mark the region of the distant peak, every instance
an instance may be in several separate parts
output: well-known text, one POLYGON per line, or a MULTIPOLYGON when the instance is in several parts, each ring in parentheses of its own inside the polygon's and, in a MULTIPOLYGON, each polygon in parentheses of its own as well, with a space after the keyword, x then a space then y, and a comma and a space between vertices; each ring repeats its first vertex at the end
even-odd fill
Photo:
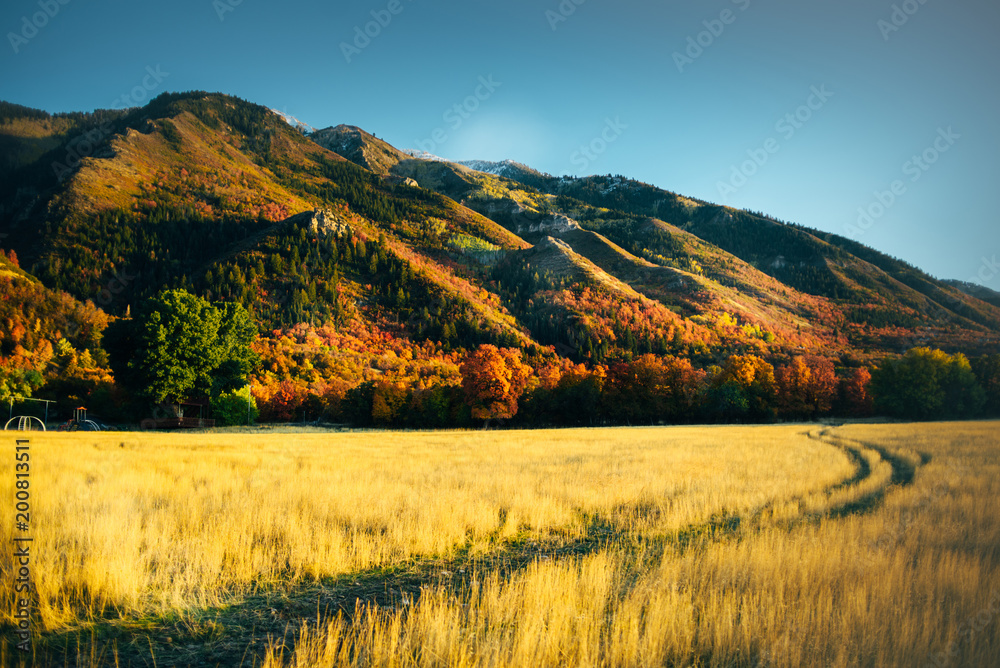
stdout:
POLYGON ((308 133, 312 133, 316 131, 316 129, 285 112, 274 109, 271 109, 271 111, 281 117, 287 123, 295 129, 308 133))
POLYGON ((318 134, 345 134, 366 135, 370 134, 357 126, 346 124, 338 124, 340 125, 315 130, 314 132, 318 134))
POLYGON ((457 163, 474 170, 516 180, 517 176, 527 173, 542 176, 549 176, 524 164, 508 159, 500 161, 494 161, 476 160, 462 161, 457 163))
POLYGON ((441 162, 450 162, 449 160, 424 151, 413 149, 402 149, 402 152, 414 158, 425 160, 441 162))
POLYGON ((357 126, 342 124, 313 132, 309 137, 312 141, 373 172, 384 176, 397 164, 405 158, 405 154, 383 140, 357 126))

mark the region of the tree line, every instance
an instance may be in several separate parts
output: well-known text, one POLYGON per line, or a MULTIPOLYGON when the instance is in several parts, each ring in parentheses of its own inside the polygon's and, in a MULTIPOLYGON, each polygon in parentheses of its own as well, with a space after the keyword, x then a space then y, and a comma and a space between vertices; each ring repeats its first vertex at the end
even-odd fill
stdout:
POLYGON ((460 356, 457 376, 428 386, 394 377, 372 377, 340 393, 322 397, 289 388, 264 400, 260 411, 265 418, 310 416, 362 427, 424 428, 471 427, 489 423, 520 427, 726 423, 763 423, 781 420, 814 420, 827 417, 859 418, 877 415, 909 419, 967 419, 1000 415, 1000 354, 969 360, 963 355, 921 348, 871 369, 865 367, 837 368, 832 360, 815 356, 798 356, 773 364, 754 354, 732 355, 722 365, 699 369, 690 360, 666 355, 645 354, 631 360, 604 365, 577 364, 567 359, 484 344, 460 356))
MULTIPOLYGON (((239 304, 207 301, 179 289, 149 299, 137 317, 118 319, 105 329, 99 351, 114 370, 114 381, 99 375, 88 377, 92 386, 104 388, 103 402, 128 406, 129 414, 143 414, 156 404, 176 404, 189 398, 209 398, 220 422, 244 422, 248 411, 266 421, 327 420, 362 427, 426 428, 473 427, 489 424, 524 427, 709 423, 750 423, 880 415, 909 419, 966 419, 1000 415, 1000 354, 975 358, 919 347, 900 357, 885 360, 875 367, 837 367, 832 359, 809 355, 769 361, 755 354, 732 354, 721 364, 698 369, 688 358, 649 353, 606 364, 576 363, 549 350, 528 351, 485 343, 451 352, 429 342, 423 350, 435 370, 398 374, 332 370, 339 381, 321 393, 312 385, 294 382, 295 371, 287 367, 277 388, 269 388, 262 373, 288 363, 260 348, 257 330, 248 312, 239 304), (253 395, 246 392, 247 383, 254 383, 253 395)), ((11 365, 12 349, 0 364, 0 390, 7 396, 27 396, 41 383, 30 367, 11 365)), ((399 359, 412 359, 422 351, 403 348, 399 359)), ((49 357, 74 353, 69 343, 49 357)), ((66 390, 56 378, 48 390, 66 390)), ((89 350, 82 366, 95 367, 89 350)), ((304 357, 294 363, 313 368, 304 357)), ((385 337, 391 347, 400 341, 385 337)), ((65 361, 80 366, 75 356, 65 361)), ((85 373, 76 382, 89 382, 85 373)))

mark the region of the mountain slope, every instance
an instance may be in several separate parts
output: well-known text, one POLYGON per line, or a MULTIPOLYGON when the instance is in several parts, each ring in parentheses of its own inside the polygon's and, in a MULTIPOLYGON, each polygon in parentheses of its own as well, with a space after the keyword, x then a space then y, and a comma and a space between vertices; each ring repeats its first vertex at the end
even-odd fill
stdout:
POLYGON ((525 184, 537 187, 532 181, 540 184, 553 177, 549 175, 538 171, 526 165, 510 160, 496 162, 479 160, 461 161, 457 163, 470 169, 498 176, 525 184))
POLYGON ((401 161, 410 158, 406 154, 359 128, 355 126, 340 125, 313 132, 309 136, 314 142, 381 176, 388 174, 391 168, 401 161))
POLYGON ((951 280, 946 280, 945 283, 962 292, 979 300, 1000 308, 1000 292, 978 284, 965 281, 951 280))
MULTIPOLYGON (((501 170, 508 176, 523 179, 526 187, 555 196, 562 212, 572 212, 575 201, 602 210, 621 210, 623 219, 633 216, 662 219, 676 228, 729 253, 797 291, 826 300, 840 313, 841 327, 855 345, 891 348, 913 340, 902 332, 924 326, 932 343, 951 348, 995 342, 995 334, 1000 328, 1000 309, 966 294, 908 265, 848 239, 781 222, 759 215, 697 201, 636 181, 614 176, 597 176, 584 178, 552 177, 508 162, 501 170)), ((642 227, 618 220, 591 227, 626 248, 635 248, 658 254, 664 240, 650 239, 642 227)), ((668 256, 674 239, 672 234, 664 254, 668 256)), ((716 279, 724 283, 728 278, 716 272, 716 279)))
POLYGON ((995 346, 1000 309, 856 243, 746 212, 711 205, 620 177, 556 178, 515 162, 461 164, 412 156, 354 126, 340 125, 306 135, 272 110, 224 95, 198 92, 162 95, 142 109, 55 120, 14 108, 6 137, 23 151, 10 169, 0 219, 7 241, 44 285, 82 299, 102 297, 104 310, 120 316, 163 288, 182 287, 209 298, 242 302, 266 332, 306 326, 369 332, 358 340, 374 341, 384 334, 421 345, 431 342, 448 352, 488 342, 536 351, 547 345, 576 360, 611 361, 650 352, 688 357, 704 366, 720 363, 736 351, 782 359, 806 351, 837 358, 848 354, 868 358, 923 342, 973 352, 995 346), (100 131, 71 169, 57 176, 50 167, 100 119, 100 131), (38 136, 48 142, 33 149, 28 139, 38 136))
MULTIPOLYGON (((688 316, 706 316, 713 320, 725 314, 736 317, 744 323, 782 336, 782 340, 795 345, 817 345, 822 337, 835 346, 831 332, 839 317, 824 299, 805 295, 782 284, 731 255, 661 221, 594 207, 568 197, 546 194, 511 179, 476 171, 463 165, 438 161, 411 160, 399 163, 393 171, 413 178, 423 185, 457 198, 530 241, 551 234, 638 292, 688 316)), ((551 178, 514 163, 503 163, 496 171, 542 178, 551 178)))
POLYGON ((458 272, 451 257, 481 246, 499 253, 528 247, 526 243, 497 224, 441 195, 387 181, 307 139, 270 110, 222 96, 197 94, 163 96, 124 118, 94 155, 84 158, 71 176, 41 195, 19 228, 33 230, 45 243, 27 244, 30 235, 18 234, 21 254, 33 259, 35 271, 45 283, 85 297, 94 295, 121 273, 132 278, 105 305, 118 314, 164 287, 184 287, 214 298, 242 302, 266 328, 330 320, 346 325, 353 319, 420 339, 433 336, 453 347, 492 342, 529 347, 534 345, 527 333, 469 273, 458 272), (428 322, 411 316, 429 306, 434 312, 428 322), (315 225, 316 210, 324 211, 324 225, 315 225), (341 230, 331 235, 316 229, 326 226, 341 230))
POLYGON ((13 414, 36 414, 33 408, 15 400, 17 396, 30 396, 31 391, 46 381, 60 392, 60 399, 75 406, 90 389, 100 384, 107 388, 111 380, 108 369, 107 357, 101 347, 103 331, 108 323, 108 316, 92 303, 82 303, 65 293, 49 289, 6 256, 0 253, 0 385, 0 396, 14 395, 17 412, 13 414))

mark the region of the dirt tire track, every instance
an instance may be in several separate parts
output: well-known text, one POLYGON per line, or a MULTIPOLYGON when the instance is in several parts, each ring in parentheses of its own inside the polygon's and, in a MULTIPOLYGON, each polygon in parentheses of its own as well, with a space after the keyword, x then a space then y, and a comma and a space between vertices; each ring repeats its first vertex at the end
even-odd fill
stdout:
MULTIPOLYGON (((802 436, 842 450, 856 467, 853 475, 814 494, 843 495, 849 499, 818 514, 802 512, 788 520, 774 520, 770 515, 777 502, 804 501, 805 497, 775 500, 745 516, 723 514, 673 534, 658 536, 637 536, 617 525, 615 520, 598 515, 585 515, 587 534, 578 540, 562 543, 521 542, 502 545, 495 552, 477 557, 465 555, 450 559, 422 558, 332 578, 320 582, 300 585, 294 593, 280 592, 263 593, 247 597, 243 603, 225 608, 226 626, 237 631, 237 637, 221 639, 212 651, 208 646, 197 649, 189 643, 186 648, 154 640, 158 665, 220 665, 234 662, 244 665, 259 663, 269 647, 282 646, 287 654, 294 651, 295 641, 303 623, 341 616, 349 623, 370 608, 390 612, 413 609, 424 590, 444 585, 459 593, 473 590, 483 578, 498 573, 508 579, 541 560, 579 559, 606 548, 645 548, 646 559, 654 559, 668 549, 683 551, 777 525, 789 530, 820 517, 836 518, 875 511, 891 487, 912 484, 917 469, 928 460, 916 454, 911 459, 881 447, 837 435, 831 426, 803 432, 802 436), (880 461, 889 465, 892 471, 883 484, 873 485, 870 491, 852 499, 850 491, 873 483, 880 461)), ((148 626, 140 632, 118 629, 109 621, 101 634, 107 639, 97 651, 109 653, 108 643, 120 649, 150 635, 148 626)), ((165 623, 151 634, 159 640, 186 635, 180 625, 165 623)), ((122 665, 148 665, 148 658, 124 657, 122 665)), ((50 649, 70 645, 67 636, 50 649)), ((218 611, 206 610, 206 617, 218 611)))

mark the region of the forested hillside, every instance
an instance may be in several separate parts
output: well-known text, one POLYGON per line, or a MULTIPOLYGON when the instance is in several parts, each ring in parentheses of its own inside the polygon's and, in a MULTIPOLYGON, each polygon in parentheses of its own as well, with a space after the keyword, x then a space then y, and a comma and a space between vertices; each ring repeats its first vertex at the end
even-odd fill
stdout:
MULTIPOLYGON (((254 370, 247 379, 263 420, 319 419, 394 426, 470 425, 484 419, 524 425, 713 420, 753 420, 898 410, 872 393, 911 384, 910 366, 936 369, 930 382, 977 412, 992 404, 1000 311, 984 292, 978 298, 858 243, 749 212, 711 205, 620 177, 556 178, 515 163, 454 163, 416 158, 353 126, 338 126, 307 135, 267 108, 221 94, 163 94, 141 109, 55 115, 10 104, 0 105, 0 227, 3 337, 0 341, 1 400, 34 396, 55 400, 62 418, 73 404, 86 402, 110 421, 137 422, 155 410, 123 361, 140 332, 148 337, 151 300, 169 290, 178 304, 192 297, 245 313, 253 327, 254 370), (898 357, 919 346, 942 348, 941 356, 898 357)), ((223 416, 225 402, 240 401, 230 384, 206 397, 170 395, 171 402, 208 399, 223 416)))

